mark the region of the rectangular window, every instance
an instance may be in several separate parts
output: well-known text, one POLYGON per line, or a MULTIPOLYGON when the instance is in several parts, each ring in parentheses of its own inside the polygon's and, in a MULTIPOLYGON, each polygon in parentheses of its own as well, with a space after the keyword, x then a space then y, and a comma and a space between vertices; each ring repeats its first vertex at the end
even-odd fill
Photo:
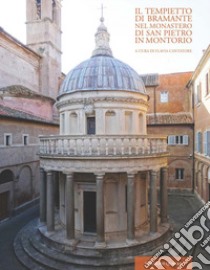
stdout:
POLYGON ((175 174, 176 177, 176 180, 184 180, 184 169, 182 168, 177 168, 175 172, 176 176, 175 174))
POLYGON ((12 135, 10 134, 5 134, 4 137, 4 145, 6 146, 10 146, 12 143, 12 135))
POLYGON ((87 117, 87 134, 89 135, 96 134, 96 130, 95 117, 87 117))
POLYGON ((168 145, 188 145, 189 143, 189 136, 187 135, 169 135, 168 138, 168 145))
POLYGON ((195 142, 196 146, 196 152, 201 153, 202 153, 202 133, 201 132, 197 132, 196 135, 196 144, 195 142))
POLYGON ((206 131, 204 132, 203 143, 203 147, 204 155, 209 156, 210 156, 210 131, 206 131))
POLYGON ((206 77, 206 95, 210 94, 209 93, 209 75, 207 72, 206 77))
POLYGON ((195 104, 199 104, 201 101, 201 94, 202 88, 201 90, 202 86, 201 82, 197 85, 195 99, 195 104))
POLYGON ((168 91, 162 91, 160 94, 160 102, 163 103, 167 103, 168 101, 168 91))
POLYGON ((23 135, 23 145, 28 145, 28 135, 23 135))

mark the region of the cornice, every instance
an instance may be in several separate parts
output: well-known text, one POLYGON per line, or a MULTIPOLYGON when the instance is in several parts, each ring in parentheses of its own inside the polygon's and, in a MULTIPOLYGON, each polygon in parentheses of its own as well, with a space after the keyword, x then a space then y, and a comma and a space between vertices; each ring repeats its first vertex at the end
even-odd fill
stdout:
POLYGON ((136 104, 140 104, 145 106, 148 107, 148 102, 143 99, 128 97, 107 97, 103 96, 105 97, 97 97, 81 98, 77 98, 60 101, 59 101, 56 103, 56 107, 59 109, 65 106, 66 106, 74 104, 81 104, 88 105, 93 104, 96 102, 114 102, 123 103, 136 104))

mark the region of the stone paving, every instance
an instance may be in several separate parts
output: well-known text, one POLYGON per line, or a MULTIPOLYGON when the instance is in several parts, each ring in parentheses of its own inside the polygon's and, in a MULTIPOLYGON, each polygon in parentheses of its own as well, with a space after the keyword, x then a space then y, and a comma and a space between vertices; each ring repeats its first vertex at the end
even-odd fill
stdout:
MULTIPOLYGON (((34 207, 4 222, 0 223, 0 270, 25 270, 26 268, 21 265, 16 258, 13 249, 13 242, 15 237, 19 230, 23 227, 30 221, 38 217, 38 207, 34 207)), ((169 195, 169 213, 170 221, 174 227, 174 231, 176 231, 182 227, 197 211, 202 205, 198 199, 192 194, 175 193, 169 195)), ((203 250, 199 244, 194 253, 195 257, 200 251, 202 252, 203 250)), ((202 269, 205 270, 210 269, 208 265, 202 269)))

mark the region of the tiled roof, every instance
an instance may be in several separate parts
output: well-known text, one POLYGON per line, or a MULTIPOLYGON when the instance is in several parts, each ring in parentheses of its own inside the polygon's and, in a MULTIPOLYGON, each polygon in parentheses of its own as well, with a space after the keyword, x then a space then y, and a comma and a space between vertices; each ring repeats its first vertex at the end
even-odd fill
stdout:
POLYGON ((161 124, 192 124, 193 122, 193 118, 191 113, 175 113, 171 114, 167 113, 158 113, 156 114, 148 114, 147 117, 147 123, 148 125, 161 124))
POLYGON ((27 112, 22 111, 8 107, 4 106, 0 104, 0 119, 3 118, 8 118, 19 119, 29 121, 41 122, 51 124, 58 124, 58 123, 54 121, 50 121, 40 117, 34 115, 27 112))
POLYGON ((50 100, 54 103, 55 101, 50 97, 45 96, 41 94, 31 90, 24 86, 20 85, 8 85, 10 86, 2 87, 0 89, 0 98, 3 97, 7 96, 20 97, 25 97, 34 99, 35 98, 42 99, 46 99, 50 100))

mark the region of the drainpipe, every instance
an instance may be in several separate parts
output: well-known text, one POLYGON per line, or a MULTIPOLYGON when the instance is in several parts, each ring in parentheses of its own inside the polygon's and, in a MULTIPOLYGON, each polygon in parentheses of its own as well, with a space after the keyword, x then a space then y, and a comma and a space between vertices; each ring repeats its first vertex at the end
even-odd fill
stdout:
POLYGON ((195 193, 195 164, 194 166, 195 162, 194 154, 195 152, 195 125, 194 118, 195 120, 194 115, 194 85, 192 81, 190 81, 190 85, 192 101, 192 109, 193 123, 193 127, 192 125, 193 131, 193 145, 192 149, 193 147, 192 160, 193 164, 192 165, 192 193, 195 193))

